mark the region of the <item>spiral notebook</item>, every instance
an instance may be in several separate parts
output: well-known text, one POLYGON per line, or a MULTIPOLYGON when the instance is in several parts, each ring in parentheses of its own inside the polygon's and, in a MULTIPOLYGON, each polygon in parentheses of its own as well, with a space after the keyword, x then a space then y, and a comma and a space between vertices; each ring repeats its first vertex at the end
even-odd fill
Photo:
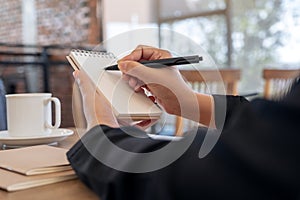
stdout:
POLYGON ((108 66, 115 64, 117 60, 115 56, 111 53, 99 52, 94 51, 76 50, 72 50, 67 57, 68 61, 75 70, 84 70, 94 83, 99 91, 104 94, 107 100, 111 103, 115 116, 119 119, 143 120, 148 119, 155 119, 159 118, 163 111, 155 104, 145 95, 141 93, 136 93, 121 77, 122 73, 119 71, 107 71, 103 69, 108 66))

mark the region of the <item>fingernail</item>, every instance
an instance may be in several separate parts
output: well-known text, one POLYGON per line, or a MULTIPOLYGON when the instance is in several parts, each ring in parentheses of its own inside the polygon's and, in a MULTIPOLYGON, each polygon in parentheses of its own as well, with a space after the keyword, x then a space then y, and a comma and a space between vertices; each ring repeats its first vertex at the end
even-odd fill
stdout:
POLYGON ((77 70, 73 72, 73 76, 76 80, 77 77, 77 70))
POLYGON ((80 83, 80 81, 78 77, 78 71, 77 70, 73 72, 73 76, 75 80, 79 85, 80 83))

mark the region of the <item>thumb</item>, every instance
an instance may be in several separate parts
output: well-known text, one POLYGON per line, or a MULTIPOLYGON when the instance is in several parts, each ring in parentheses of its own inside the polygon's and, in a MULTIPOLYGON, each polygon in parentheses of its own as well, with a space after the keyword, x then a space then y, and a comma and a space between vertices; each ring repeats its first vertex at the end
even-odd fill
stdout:
POLYGON ((82 94, 84 94, 88 92, 95 92, 96 90, 95 86, 91 81, 88 76, 85 72, 80 70, 77 70, 73 72, 73 75, 82 94))
POLYGON ((119 69, 125 74, 132 76, 139 79, 143 81, 145 81, 146 75, 148 73, 149 69, 140 63, 135 61, 120 61, 118 64, 119 69))

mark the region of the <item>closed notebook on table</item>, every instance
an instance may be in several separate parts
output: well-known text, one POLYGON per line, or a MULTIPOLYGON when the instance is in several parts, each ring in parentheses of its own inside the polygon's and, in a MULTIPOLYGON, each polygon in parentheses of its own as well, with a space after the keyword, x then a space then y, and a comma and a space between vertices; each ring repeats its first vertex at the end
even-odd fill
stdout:
POLYGON ((122 73, 119 71, 107 71, 103 69, 106 67, 112 65, 116 63, 116 59, 114 55, 110 53, 106 53, 90 51, 72 50, 67 58, 71 65, 74 69, 83 70, 86 72, 89 77, 97 87, 97 90, 99 90, 111 104, 115 115, 119 119, 129 119, 136 120, 151 119, 155 119, 159 118, 163 111, 155 104, 145 95, 141 93, 136 93, 121 77, 122 73))
POLYGON ((51 146, 45 145, 38 145, 36 146, 26 147, 22 148, 6 150, 0 151, 0 168, 7 170, 25 175, 33 175, 50 173, 63 171, 72 169, 66 157, 66 153, 68 150, 51 146))
POLYGON ((32 188, 35 187, 50 184, 64 181, 74 179, 76 178, 75 172, 73 170, 69 170, 65 171, 46 174, 30 176, 26 176, 21 174, 6 170, 2 169, 0 169, 0 188, 7 191, 14 191, 32 188))

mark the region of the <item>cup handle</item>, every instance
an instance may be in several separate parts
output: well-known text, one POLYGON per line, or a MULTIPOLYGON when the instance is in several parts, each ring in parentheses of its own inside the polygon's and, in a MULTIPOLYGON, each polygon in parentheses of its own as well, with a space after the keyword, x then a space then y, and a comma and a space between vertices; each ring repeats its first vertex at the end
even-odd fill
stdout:
POLYGON ((52 101, 54 103, 55 107, 55 122, 54 126, 51 124, 46 123, 48 124, 46 124, 47 128, 55 129, 59 128, 59 127, 61 123, 61 104, 58 98, 54 97, 49 98, 49 101, 52 101))

